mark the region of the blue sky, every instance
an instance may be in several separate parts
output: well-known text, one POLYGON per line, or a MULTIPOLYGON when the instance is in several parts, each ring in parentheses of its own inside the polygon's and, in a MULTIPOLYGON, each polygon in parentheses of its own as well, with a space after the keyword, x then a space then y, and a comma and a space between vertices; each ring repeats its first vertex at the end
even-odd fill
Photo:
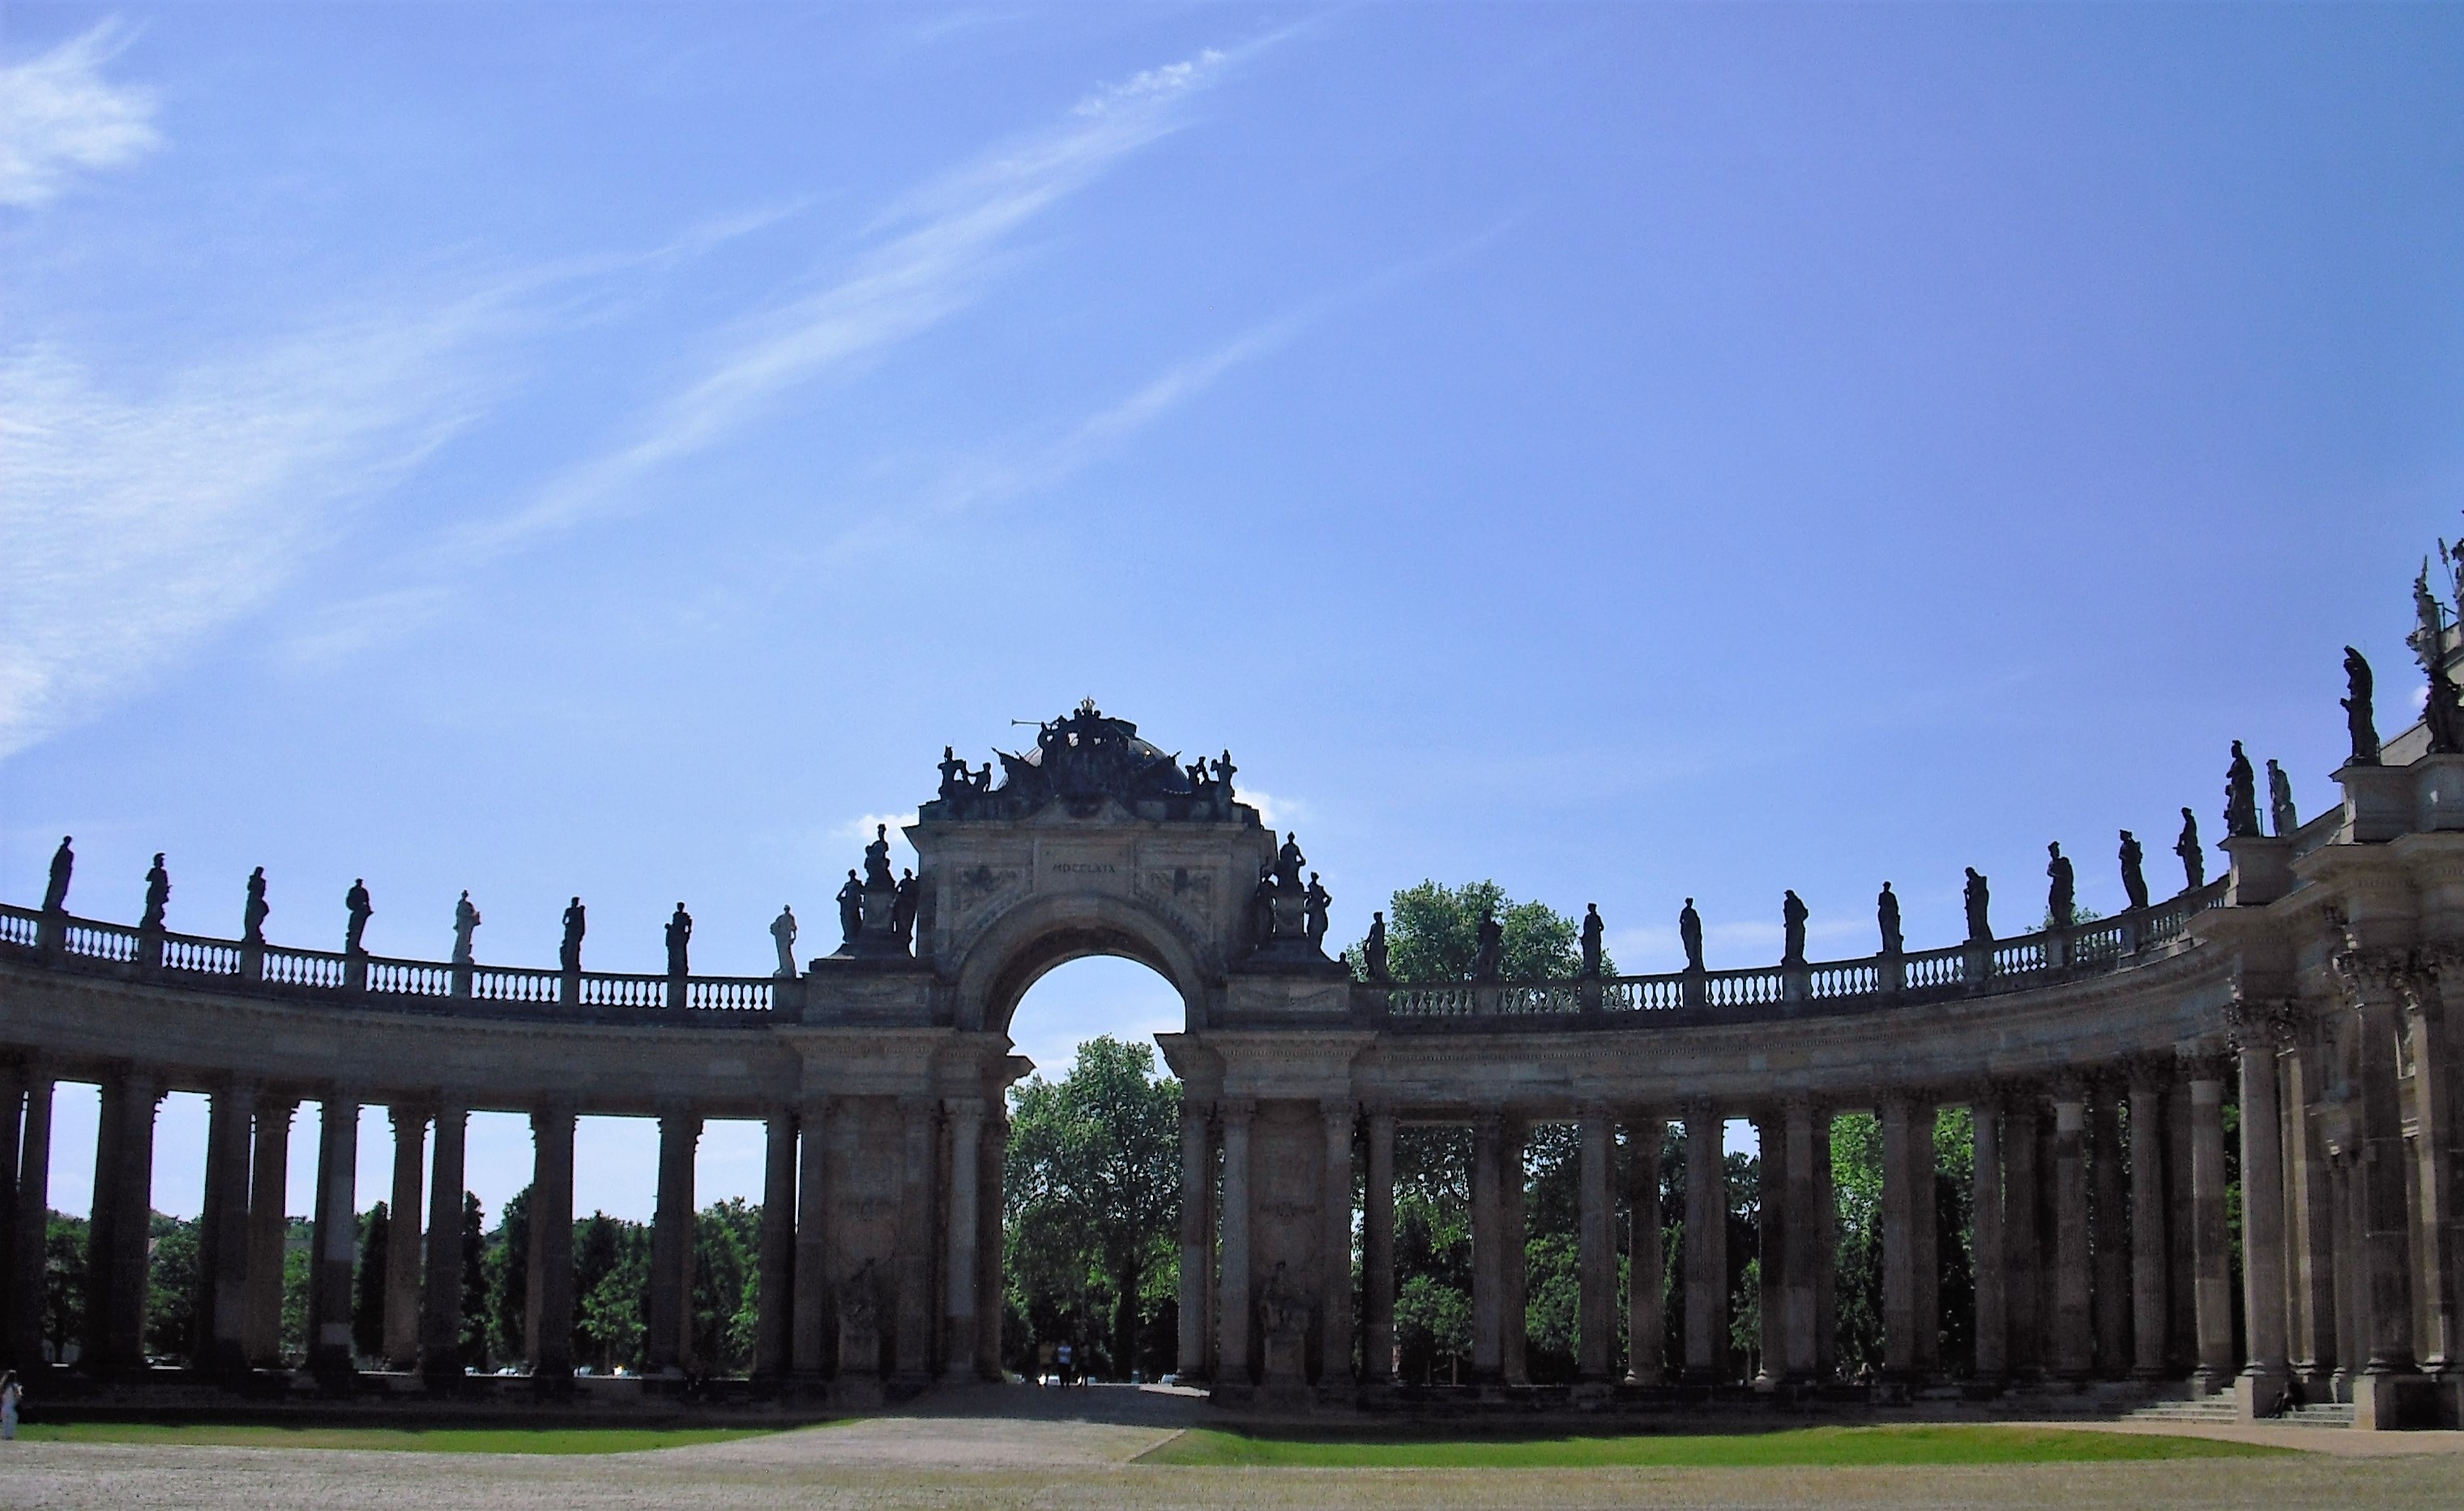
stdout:
MULTIPOLYGON (((1868 951, 1877 884, 1894 880, 1917 945, 1954 937, 1963 865, 1993 875, 2006 921, 2035 913, 2048 839, 2079 856, 2083 904, 2114 908, 2113 831, 2137 828, 2166 883, 2179 805, 2214 819, 2228 740, 2285 760, 2306 813, 2331 798, 2344 643, 2378 663, 2389 730, 2414 694, 2401 642, 2418 557, 2464 525, 2464 13, 2452 8, 1246 7, 263 6, 106 10, 11 3, 0 58, 0 896, 32 903, 58 835, 78 836, 77 909, 133 920, 151 852, 168 851, 176 930, 232 934, 249 868, 268 867, 275 938, 331 947, 354 876, 376 895, 373 950, 441 956, 461 887, 483 909, 482 958, 548 963, 566 896, 590 902, 592 965, 654 969, 667 909, 687 900, 703 970, 766 970, 768 918, 791 900, 819 935, 869 820, 913 812, 945 742, 977 758, 1089 694, 1172 750, 1231 750, 1331 887, 1344 937, 1396 887, 1485 877, 1571 911, 1596 900, 1628 970, 1670 966, 1680 900, 1699 899, 1716 966, 1775 959, 1784 887, 1809 901, 1816 954, 1868 951)), ((1023 1048, 1053 1068, 1082 1033, 1168 1024, 1173 1004, 1137 968, 1087 962, 1050 977, 1020 1015, 1023 1048)), ((650 1177, 642 1129, 591 1126, 581 1204, 647 1214, 650 1177)), ((158 1206, 193 1211, 198 1113, 167 1108, 158 1206)), ((474 1141, 473 1184, 492 1206, 523 1180, 527 1140, 491 1123, 474 1141)), ((750 1139, 719 1128, 704 1150, 704 1193, 758 1189, 750 1139)), ((81 1202, 91 1144, 69 1099, 55 1191, 81 1202)))

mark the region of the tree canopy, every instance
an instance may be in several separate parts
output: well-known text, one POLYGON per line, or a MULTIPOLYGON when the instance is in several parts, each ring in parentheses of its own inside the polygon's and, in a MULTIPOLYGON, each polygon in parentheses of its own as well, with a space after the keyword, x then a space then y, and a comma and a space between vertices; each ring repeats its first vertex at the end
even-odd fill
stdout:
MULTIPOLYGON (((1387 910, 1389 972, 1397 981, 1438 982, 1470 979, 1477 950, 1481 918, 1492 911, 1500 924, 1503 947, 1500 975, 1508 981, 1570 977, 1580 973, 1580 923, 1540 902, 1515 902, 1496 882, 1485 880, 1451 887, 1430 880, 1393 893, 1387 910)), ((1358 945, 1345 953, 1357 974, 1363 971, 1358 945)), ((1604 960, 1604 972, 1614 974, 1614 963, 1604 960)))

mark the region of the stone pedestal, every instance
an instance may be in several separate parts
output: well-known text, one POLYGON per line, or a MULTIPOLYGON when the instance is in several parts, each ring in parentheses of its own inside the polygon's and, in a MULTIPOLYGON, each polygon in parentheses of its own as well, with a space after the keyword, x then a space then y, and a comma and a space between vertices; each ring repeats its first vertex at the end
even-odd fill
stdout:
POLYGON ((2246 1371, 2233 1382, 2237 1415, 2243 1421, 2264 1420, 2281 1415, 2289 1396, 2289 1380, 2285 1375, 2246 1371))
POLYGON ((2387 1373, 2364 1371, 2353 1378, 2351 1391, 2355 1411, 2353 1427, 2358 1431, 2387 1431, 2427 1428, 2435 1424, 2436 1397, 2431 1380, 2418 1373, 2387 1373))
POLYGON ((2406 830, 2412 816, 2410 768, 2348 763, 2333 775, 2343 791, 2344 825, 2352 842, 2374 843, 2391 840, 2406 830))
POLYGON ((1263 1383, 1268 1390, 1297 1388, 1306 1385, 1306 1332, 1298 1329, 1287 1328, 1265 1336, 1263 1383))
POLYGON ((2226 901, 2230 907, 2257 907, 2276 901, 2292 888, 2291 839, 2282 837, 2240 836, 2227 838, 2219 843, 2229 856, 2229 883, 2226 901))

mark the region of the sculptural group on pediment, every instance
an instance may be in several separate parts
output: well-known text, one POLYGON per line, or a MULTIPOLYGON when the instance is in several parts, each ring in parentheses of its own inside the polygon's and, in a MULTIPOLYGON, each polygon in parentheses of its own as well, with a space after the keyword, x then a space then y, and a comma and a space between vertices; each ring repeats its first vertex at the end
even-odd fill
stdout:
POLYGON ((1236 804, 1234 780, 1237 769, 1227 749, 1220 757, 1184 763, 1138 735, 1136 724, 1104 714, 1089 699, 1063 717, 1039 724, 1033 749, 1023 752, 995 752, 1001 764, 1001 778, 996 786, 990 762, 973 774, 952 747, 944 747, 937 798, 920 816, 929 821, 976 821, 1022 819, 1057 804, 1076 817, 1094 817, 1111 800, 1137 817, 1173 821, 1255 821, 1255 812, 1236 804))

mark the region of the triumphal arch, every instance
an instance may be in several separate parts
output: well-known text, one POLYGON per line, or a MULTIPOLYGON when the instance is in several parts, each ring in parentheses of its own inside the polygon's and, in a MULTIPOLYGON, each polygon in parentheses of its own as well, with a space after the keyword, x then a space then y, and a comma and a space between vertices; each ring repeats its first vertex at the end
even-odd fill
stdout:
POLYGON ((1231 756, 1185 763, 1089 704, 1046 725, 997 773, 944 753, 938 791, 907 830, 918 865, 893 877, 883 833, 839 894, 839 948, 799 966, 781 919, 781 970, 764 977, 694 974, 680 908, 664 974, 585 971, 578 901, 557 969, 479 964, 469 899, 451 960, 380 958, 359 945, 368 898, 354 887, 339 952, 272 944, 258 889, 236 941, 169 931, 160 863, 135 926, 76 914, 65 843, 41 906, 0 908, 0 1197, 11 1277, 0 1338, 18 1369, 45 1369, 41 1265, 55 1085, 69 1079, 101 1087, 85 1331, 73 1379, 129 1390, 162 1374, 143 1354, 155 1109, 170 1089, 209 1098, 201 1347, 185 1378, 263 1382, 277 1359, 285 1162, 297 1108, 319 1109, 310 1356, 293 1390, 470 1389, 458 1359, 463 1148, 472 1110, 527 1114, 536 1143, 527 1303, 530 1380, 549 1395, 571 1384, 573 1140, 580 1114, 655 1116, 660 1129, 648 1355, 653 1376, 688 1373, 693 1151, 706 1118, 766 1124, 756 1383, 833 1402, 1000 1375, 1001 1178, 1013 1008, 1041 974, 1088 953, 1142 960, 1180 993, 1187 1023, 1161 1045, 1183 1084, 1179 1374, 1228 1396, 1341 1407, 1394 1398, 1394 1152, 1398 1125, 1451 1124, 1473 1129, 1473 1398, 1525 1392, 1525 1146, 1536 1123, 1580 1128, 1579 1399, 1645 1402, 1694 1390, 1835 1391, 1831 1119, 1870 1109, 1882 1128, 1884 1390, 1939 1379, 1935 1109, 1965 1105, 1974 1115, 1975 1392, 2111 1383, 2235 1396, 2251 1415, 2340 1401, 2362 1426, 2453 1423, 2464 1386, 2464 1152, 2457 1130, 2464 981, 2464 734, 2455 625, 2425 585, 2414 648, 2431 686, 2424 721, 2380 742, 2366 662, 2348 651, 2350 758, 2335 773, 2340 800, 2305 821, 2233 750, 2218 879, 2186 833, 2182 887, 2151 896, 2136 842, 2123 836, 2125 911, 2091 919, 2072 909, 2070 862, 2055 853, 2044 929, 2002 936, 1972 876, 1968 938, 1908 951, 1886 902, 1873 955, 1808 961, 1797 910, 1779 962, 1635 976, 1500 980, 1490 953, 1463 981, 1392 981, 1375 940, 1348 964, 1326 949, 1326 889, 1297 844, 1239 799, 1231 756), (426 1241, 388 1247, 385 1373, 363 1372, 351 1346, 360 1111, 391 1113, 394 1212, 429 1214, 426 1241), (1759 1379, 1731 1360, 1722 1127, 1735 1117, 1759 1127, 1759 1379), (1672 1120, 1686 1129, 1683 1358, 1663 1357, 1661 1153, 1672 1120), (2228 1224, 2227 1107, 2237 1106, 2239 1238, 2228 1224))

